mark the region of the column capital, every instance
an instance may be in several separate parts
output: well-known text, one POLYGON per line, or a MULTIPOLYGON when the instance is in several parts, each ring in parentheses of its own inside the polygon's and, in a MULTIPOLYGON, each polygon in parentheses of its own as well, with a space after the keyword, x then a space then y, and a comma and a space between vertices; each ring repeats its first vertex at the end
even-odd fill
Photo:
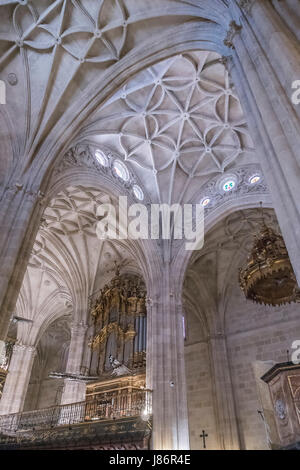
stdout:
POLYGON ((9 185, 3 188, 4 199, 12 199, 15 195, 19 194, 23 196, 21 198, 33 201, 39 200, 41 204, 43 204, 45 195, 40 189, 36 187, 28 188, 23 182, 16 180, 16 181, 9 185))
POLYGON ((181 296, 181 294, 179 293, 174 294, 174 292, 170 291, 167 296, 162 298, 160 295, 160 297, 156 296, 154 298, 150 298, 147 300, 147 304, 149 307, 156 308, 162 307, 163 308, 166 304, 170 305, 171 304, 177 307, 183 308, 183 302, 181 296))
POLYGON ((13 352, 21 353, 28 352, 26 353, 31 353, 32 355, 36 354, 37 350, 37 349, 35 346, 31 345, 27 345, 20 342, 16 342, 13 347, 13 352))
POLYGON ((89 325, 83 322, 73 322, 71 326, 71 332, 72 336, 75 335, 77 336, 84 335, 89 327, 89 325))

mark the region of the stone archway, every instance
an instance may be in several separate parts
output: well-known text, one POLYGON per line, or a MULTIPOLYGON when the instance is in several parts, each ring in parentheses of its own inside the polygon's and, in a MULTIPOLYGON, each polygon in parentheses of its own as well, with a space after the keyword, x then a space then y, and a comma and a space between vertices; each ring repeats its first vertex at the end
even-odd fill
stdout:
MULTIPOLYGON (((45 10, 34 8, 30 2, 10 2, 0 8, 9 32, 1 44, 3 72, 7 74, 12 63, 18 70, 18 75, 10 83, 14 103, 9 103, 9 118, 18 130, 13 158, 15 165, 12 172, 7 175, 7 183, 1 190, 1 215, 3 219, 0 244, 0 273, 1 337, 5 338, 9 320, 13 310, 43 211, 41 204, 50 187, 52 171, 67 150, 75 144, 81 143, 80 134, 91 115, 112 97, 130 77, 161 60, 187 51, 204 50, 216 51, 223 56, 237 89, 278 218, 296 272, 299 277, 299 172, 297 152, 299 147, 299 125, 296 117, 298 110, 290 101, 290 81, 299 78, 298 53, 295 47, 295 30, 288 9, 274 2, 201 1, 191 0, 187 2, 168 0, 137 5, 129 1, 103 2, 105 25, 93 20, 92 16, 98 17, 94 2, 90 0, 88 7, 81 8, 79 2, 49 1, 45 10), (67 2, 73 8, 84 27, 72 28, 71 16, 66 8, 67 2), (82 45, 75 51, 70 38, 73 33, 82 45), (58 20, 59 30, 51 30, 51 14, 58 20), (22 17, 29 22, 29 29, 24 30, 22 17), (15 23, 10 22, 10 16, 16 8, 15 23), (27 55, 30 49, 30 57, 36 58, 34 68, 27 55), (35 67, 43 70, 43 74, 34 74, 35 67), (99 39, 100 50, 92 49, 99 39), (64 31, 63 20, 67 18, 69 22, 64 31), (118 31, 110 38, 111 29, 118 31), (21 100, 22 93, 26 98, 25 102, 21 100)), ((150 280, 153 304, 153 335, 158 333, 158 319, 165 310, 164 324, 170 347, 157 349, 165 359, 170 373, 158 384, 160 400, 165 400, 174 376, 179 378, 180 386, 164 411, 165 423, 159 422, 157 428, 157 448, 188 448, 186 407, 180 404, 179 394, 185 401, 184 365, 182 360, 181 311, 181 289, 185 260, 180 249, 172 262, 173 252, 164 247, 162 264, 158 258, 157 251, 153 250, 155 261, 150 267, 150 280), (170 351, 179 353, 175 359, 170 358, 170 351), (156 278, 163 279, 161 286, 157 286, 156 278), (176 412, 176 416, 172 416, 172 405, 176 412)), ((159 363, 154 374, 156 381, 162 369, 159 363)))
MULTIPOLYGON (((186 271, 183 291, 184 305, 184 313, 186 318, 185 365, 187 380, 187 390, 191 444, 194 449, 203 448, 199 430, 204 429, 208 434, 207 446, 211 449, 268 449, 268 441, 264 424, 257 411, 261 408, 260 394, 257 385, 260 381, 259 373, 255 369, 258 361, 286 361, 286 350, 299 330, 298 311, 297 304, 285 305, 276 308, 257 304, 245 299, 238 282, 238 270, 245 262, 253 243, 254 234, 259 230, 261 223, 261 215, 259 210, 255 208, 230 212, 208 231, 204 248, 198 253, 193 253, 186 271)), ((278 224, 273 209, 264 209, 265 222, 278 230, 278 224)))
MULTIPOLYGON (((47 118, 47 107, 51 102, 49 93, 51 89, 48 85, 44 88, 47 101, 43 105, 37 122, 44 122, 45 127, 33 128, 32 136, 27 125, 25 157, 16 167, 6 188, 2 207, 5 223, 3 233, 3 255, 10 261, 2 263, 6 270, 1 278, 2 298, 6 299, 3 305, 3 318, 9 316, 14 304, 13 291, 18 290, 24 268, 20 268, 24 251, 28 253, 25 232, 30 245, 33 239, 28 230, 29 219, 34 225, 40 216, 34 217, 34 210, 38 199, 47 186, 51 164, 61 154, 82 124, 84 119, 115 89, 124 83, 124 79, 158 60, 186 50, 205 49, 216 50, 226 56, 233 55, 230 68, 250 124, 274 200, 277 213, 296 272, 299 249, 297 239, 299 216, 296 202, 299 198, 295 189, 291 192, 288 187, 298 188, 292 181, 297 174, 293 152, 298 148, 296 126, 291 105, 287 105, 292 113, 289 118, 291 133, 286 134, 286 112, 280 113, 289 99, 284 94, 280 104, 271 104, 272 92, 269 87, 264 87, 264 81, 271 76, 275 89, 281 82, 286 90, 288 85, 283 73, 285 58, 289 58, 291 78, 297 73, 297 67, 292 66, 293 49, 286 44, 294 41, 291 36, 284 42, 276 32, 274 21, 283 26, 284 21, 288 21, 288 11, 256 2, 248 2, 241 7, 234 1, 227 6, 222 1, 196 3, 192 1, 183 5, 178 1, 170 16, 169 2, 165 0, 165 5, 160 5, 161 9, 141 12, 130 12, 129 17, 124 19, 125 10, 121 14, 122 21, 118 27, 123 29, 132 24, 140 26, 144 38, 154 29, 151 43, 145 48, 143 44, 126 51, 124 57, 113 60, 112 68, 103 66, 102 70, 109 76, 110 85, 101 77, 102 90, 93 84, 94 92, 82 94, 83 107, 75 104, 63 116, 63 126, 55 116, 55 111, 67 107, 66 85, 59 96, 63 99, 57 108, 57 102, 47 118), (254 67, 256 54, 268 46, 262 32, 260 19, 263 11, 269 14, 268 32, 283 48, 285 54, 275 57, 272 44, 270 58, 261 59, 258 67, 254 67), (156 19, 163 16, 170 19, 164 33, 156 30, 156 19), (271 69, 272 64, 278 68, 278 76, 272 72, 267 78, 263 67, 271 69), (249 45, 256 31, 255 48, 249 45), (269 115, 278 127, 268 125, 269 115), (78 120, 76 122, 74 106, 78 107, 78 120), (283 148, 276 137, 282 135, 283 148), (65 133, 63 139, 57 138, 61 131, 65 133), (144 28, 141 18, 145 20, 148 28, 144 28), (263 124, 259 114, 267 118, 263 124), (111 70, 115 70, 116 80, 111 81, 114 75, 111 70), (249 9, 253 19, 248 20, 249 9), (16 261, 19 257, 18 268, 16 261)), ((17 21, 20 33, 24 36, 9 47, 5 56, 9 64, 9 59, 17 50, 30 47, 39 57, 41 44, 38 39, 27 41, 38 17, 40 22, 46 21, 47 15, 61 5, 51 5, 43 12, 32 9, 30 3, 23 12, 31 17, 32 27, 24 33, 18 16, 23 7, 18 6, 17 21)), ((56 48, 61 46, 61 41, 49 32, 45 46, 56 53, 56 48)), ((84 57, 73 52, 75 64, 85 64, 84 57)), ((4 13, 8 22, 11 11, 7 8, 4 13)), ((88 10, 82 10, 80 14, 88 19, 88 10)), ((4 336, 7 323, 3 321, 4 336)), ((95 39, 100 30, 96 28, 95 39)), ((28 78, 28 63, 25 67, 28 78)), ((16 7, 13 3, 10 10, 16 7)))

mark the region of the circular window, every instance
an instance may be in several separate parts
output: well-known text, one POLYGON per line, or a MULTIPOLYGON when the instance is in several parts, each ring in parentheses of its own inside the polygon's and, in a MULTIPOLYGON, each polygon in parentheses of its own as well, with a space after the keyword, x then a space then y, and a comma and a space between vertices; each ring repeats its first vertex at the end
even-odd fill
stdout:
POLYGON ((206 207, 210 202, 210 198, 206 197, 202 199, 200 203, 203 207, 206 207))
POLYGON ((259 182, 261 178, 260 175, 257 174, 252 176, 249 179, 249 183, 254 185, 255 184, 259 182))
POLYGON ((134 185, 133 187, 133 191, 134 195, 136 198, 136 199, 140 200, 140 201, 144 199, 144 195, 142 190, 139 185, 134 185))
POLYGON ((122 180, 127 181, 129 180, 129 173, 127 168, 121 161, 117 160, 115 160, 113 164, 113 170, 115 174, 115 175, 122 179, 122 180))
POLYGON ((108 166, 108 160, 107 156, 100 150, 98 148, 95 152, 95 156, 97 160, 100 165, 105 167, 108 166))
POLYGON ((229 179, 225 181, 223 185, 223 189, 225 192, 229 192, 229 191, 233 190, 236 185, 236 183, 233 179, 229 179))

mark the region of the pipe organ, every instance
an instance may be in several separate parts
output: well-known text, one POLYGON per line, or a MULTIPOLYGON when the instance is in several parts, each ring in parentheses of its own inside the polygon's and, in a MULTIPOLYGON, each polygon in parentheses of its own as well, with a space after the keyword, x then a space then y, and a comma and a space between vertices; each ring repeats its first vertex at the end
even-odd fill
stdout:
POLYGON ((91 310, 91 314, 94 320, 94 334, 89 344, 92 350, 90 369, 90 376, 99 376, 102 380, 110 377, 140 373, 146 366, 146 338, 147 332, 146 309, 146 294, 145 287, 141 279, 136 276, 125 275, 121 276, 117 268, 115 276, 109 284, 105 285, 91 310))

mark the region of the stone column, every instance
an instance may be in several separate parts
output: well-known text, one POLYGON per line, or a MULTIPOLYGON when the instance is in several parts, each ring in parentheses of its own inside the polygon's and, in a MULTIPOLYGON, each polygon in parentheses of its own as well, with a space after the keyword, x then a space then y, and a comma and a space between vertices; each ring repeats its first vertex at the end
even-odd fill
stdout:
POLYGON ((286 24, 290 30, 294 33, 296 37, 300 40, 300 17, 299 4, 299 0, 284 0, 286 1, 278 0, 273 0, 272 2, 275 8, 286 24))
MULTIPOLYGON (((84 352, 86 345, 86 333, 89 326, 84 323, 74 323, 71 328, 71 339, 66 369, 66 373, 68 374, 81 375, 81 369, 84 352)), ((78 402, 85 400, 85 391, 86 389, 85 382, 71 378, 66 378, 64 382, 64 386, 61 400, 61 404, 66 404, 78 402)))
POLYGON ((64 381, 64 385, 61 400, 61 405, 63 405, 80 402, 85 401, 86 391, 86 384, 82 380, 78 380, 67 378, 64 381))
MULTIPOLYGON (((269 61, 277 75, 279 80, 287 95, 291 96, 291 85, 294 80, 300 80, 300 52, 298 42, 294 35, 290 32, 274 7, 270 0, 255 0, 251 2, 247 1, 245 7, 247 20, 255 33, 255 34, 265 51, 269 61)), ((296 108, 296 112, 300 113, 300 109, 296 108)), ((280 2, 283 4, 286 2, 280 2)))
POLYGON ((240 446, 234 397, 227 351, 226 339, 224 335, 221 333, 210 337, 209 341, 211 361, 212 373, 214 380, 216 412, 217 428, 220 446, 220 449, 227 450, 239 450, 240 446))
POLYGON ((21 412, 23 408, 29 383, 34 360, 36 352, 36 348, 30 345, 16 344, 14 346, 8 373, 6 379, 0 403, 0 414, 2 415, 21 412))
POLYGON ((280 83, 277 71, 271 65, 266 53, 249 24, 244 19, 240 27, 233 24, 231 32, 227 37, 226 44, 231 45, 227 38, 231 38, 232 54, 232 59, 230 71, 246 115, 253 140, 267 182, 272 196, 274 207, 296 276, 300 286, 300 187, 299 183, 300 173, 300 162, 299 153, 300 143, 299 122, 296 118, 290 98, 284 91, 280 83))
POLYGON ((1 228, 0 235, 0 309, 1 313, 0 320, 0 338, 5 340, 7 333, 10 319, 15 307, 15 305, 22 282, 37 231, 39 227, 40 217, 43 209, 42 204, 42 193, 36 189, 29 189, 17 181, 5 188, 0 196, 0 205, 1 209, 0 224, 1 228))
POLYGON ((3 358, 5 358, 5 341, 1 340, 0 341, 0 361, 3 358))
POLYGON ((175 290, 175 283, 168 264, 164 264, 161 276, 156 279, 153 291, 149 293, 147 320, 148 324, 147 337, 147 387, 153 390, 153 449, 158 450, 180 450, 189 449, 189 439, 186 384, 184 357, 184 345, 182 316, 181 293, 175 290))

